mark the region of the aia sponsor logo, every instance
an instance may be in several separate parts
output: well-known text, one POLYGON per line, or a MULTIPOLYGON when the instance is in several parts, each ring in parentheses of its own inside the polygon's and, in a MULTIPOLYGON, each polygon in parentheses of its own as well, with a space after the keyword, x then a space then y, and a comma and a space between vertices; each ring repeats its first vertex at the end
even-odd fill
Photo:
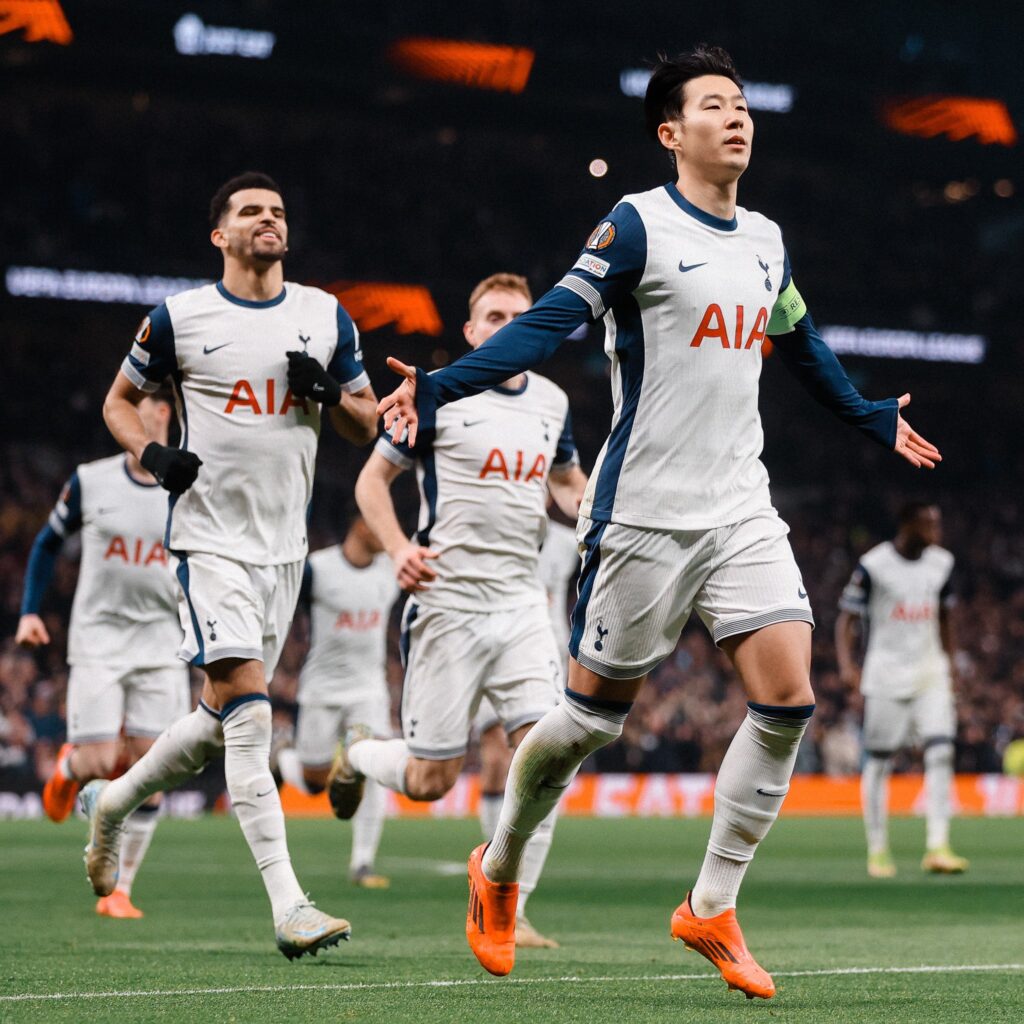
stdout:
POLYGON ((156 564, 163 566, 167 566, 167 555, 162 543, 158 541, 150 541, 139 538, 131 539, 116 535, 110 541, 104 556, 104 560, 118 559, 126 564, 145 566, 156 564))
POLYGON ((892 620, 906 622, 923 622, 932 620, 934 616, 934 607, 930 604, 915 604, 900 602, 893 608, 891 616, 892 620))
POLYGON ((699 348, 704 341, 718 340, 723 349, 748 350, 765 342, 769 315, 765 306, 758 309, 748 333, 745 333, 746 308, 741 305, 735 306, 735 318, 731 322, 727 321, 722 309, 718 304, 714 303, 708 306, 690 343, 690 347, 699 348))
POLYGON ((516 450, 508 459, 500 449, 494 448, 489 453, 479 475, 480 480, 494 475, 506 481, 528 483, 536 479, 543 485, 547 476, 547 459, 542 453, 532 457, 528 456, 521 450, 516 450))
POLYGON ((244 411, 248 411, 254 415, 286 415, 293 407, 308 415, 309 409, 305 399, 295 397, 289 387, 284 389, 284 395, 279 407, 277 405, 277 380, 267 379, 261 394, 257 395, 256 389, 250 381, 243 379, 236 382, 224 410, 228 414, 244 411))
POLYGON ((362 609, 355 611, 342 610, 333 624, 336 630, 350 630, 358 632, 373 630, 380 626, 382 619, 381 611, 377 609, 362 609))

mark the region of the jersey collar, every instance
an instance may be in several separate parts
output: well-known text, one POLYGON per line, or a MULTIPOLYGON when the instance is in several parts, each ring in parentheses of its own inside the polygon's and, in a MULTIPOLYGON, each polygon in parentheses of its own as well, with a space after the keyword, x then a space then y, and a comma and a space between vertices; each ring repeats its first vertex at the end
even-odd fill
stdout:
POLYGON ((730 219, 721 218, 708 213, 689 202, 679 191, 675 184, 671 182, 665 185, 665 190, 673 201, 681 210, 700 222, 715 229, 723 231, 734 231, 737 227, 737 220, 735 215, 730 219))
POLYGON ((509 388, 502 386, 495 386, 491 390, 504 395, 515 396, 523 394, 527 389, 529 381, 528 375, 523 373, 523 383, 517 388, 509 388))
POLYGON ((280 293, 272 299, 260 301, 242 299, 234 295, 227 290, 222 281, 218 281, 216 287, 220 295, 231 303, 248 308, 260 309, 269 308, 278 305, 283 302, 286 296, 286 288, 283 286, 280 293))
POLYGON ((129 481, 135 486, 143 488, 152 488, 160 486, 159 482, 147 483, 140 481, 133 477, 128 468, 127 460, 127 456, 126 454, 122 463, 124 472, 129 481))

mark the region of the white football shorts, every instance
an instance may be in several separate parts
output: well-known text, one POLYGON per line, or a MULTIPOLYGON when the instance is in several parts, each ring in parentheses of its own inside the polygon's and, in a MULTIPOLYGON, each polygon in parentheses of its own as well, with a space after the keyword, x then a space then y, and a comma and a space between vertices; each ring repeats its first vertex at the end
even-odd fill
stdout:
POLYGON ((358 724, 367 725, 378 738, 392 737, 390 695, 385 685, 378 693, 369 693, 364 689, 354 699, 343 704, 326 705, 300 702, 295 737, 295 747, 302 764, 311 767, 323 767, 331 764, 337 744, 349 727, 358 724))
POLYGON ((402 706, 403 734, 413 756, 440 761, 465 755, 471 726, 482 696, 486 696, 507 733, 537 721, 558 702, 562 681, 560 659, 546 606, 539 605, 492 612, 472 612, 423 607, 410 598, 403 613, 401 645, 406 668, 402 706))
POLYGON ((787 537, 790 528, 775 513, 761 513, 733 525, 700 531, 658 530, 580 519, 576 532, 583 560, 570 639, 570 653, 583 666, 607 678, 628 679, 645 675, 672 653, 692 611, 696 611, 717 644, 728 637, 785 621, 814 622, 808 598, 787 537))
POLYGON ((303 561, 267 566, 248 565, 214 554, 199 552, 181 555, 177 573, 181 588, 179 615, 185 635, 179 657, 200 666, 225 658, 255 659, 263 662, 266 680, 270 681, 289 632, 301 584, 303 561))
POLYGON ((954 740, 956 735, 956 714, 952 690, 948 686, 936 685, 910 698, 895 698, 878 694, 866 695, 864 701, 863 747, 868 753, 889 754, 908 746, 921 746, 932 740, 954 740))
POLYGON ((131 668, 75 664, 70 670, 67 695, 67 740, 75 744, 116 740, 123 728, 128 736, 157 737, 173 722, 187 714, 190 704, 189 670, 182 664, 152 668, 131 668))

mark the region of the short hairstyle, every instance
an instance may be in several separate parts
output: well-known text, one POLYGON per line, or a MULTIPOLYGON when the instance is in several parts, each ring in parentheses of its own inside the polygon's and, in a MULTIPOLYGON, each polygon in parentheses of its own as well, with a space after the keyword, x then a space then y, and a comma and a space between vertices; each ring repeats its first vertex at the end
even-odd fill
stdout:
POLYGON ((523 295, 532 306, 533 300, 532 294, 527 279, 523 276, 510 273, 497 273, 489 276, 478 283, 471 292, 468 304, 469 314, 472 318, 473 307, 488 291, 499 289, 509 291, 523 295))
POLYGON ((248 171, 232 178, 218 188, 211 200, 209 213, 211 228, 216 228, 220 223, 222 218, 230 206, 230 199, 233 194, 244 189, 256 188, 269 190, 281 194, 281 189, 270 176, 262 172, 248 171))
POLYGON ((659 125, 680 115, 682 109, 685 84, 692 79, 705 75, 719 75, 729 78, 742 90, 742 81, 730 55, 720 47, 702 43, 672 59, 660 53, 648 84, 644 101, 645 128, 652 139, 657 139, 659 125))
POLYGON ((937 503, 932 501, 918 500, 912 500, 904 503, 900 508, 898 515, 898 522, 901 527, 908 525, 914 521, 920 513, 931 508, 937 507, 937 503))

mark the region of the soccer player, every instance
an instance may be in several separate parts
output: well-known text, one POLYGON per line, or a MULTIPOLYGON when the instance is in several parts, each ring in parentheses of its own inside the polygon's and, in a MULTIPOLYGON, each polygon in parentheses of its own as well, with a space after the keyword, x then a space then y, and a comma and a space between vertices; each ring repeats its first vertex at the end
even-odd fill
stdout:
POLYGON ((211 200, 211 240, 224 257, 221 281, 173 296, 147 316, 104 402, 104 417, 113 435, 170 493, 166 546, 177 556, 184 638, 180 655, 203 669, 205 678, 200 706, 161 734, 150 751, 117 781, 85 787, 81 796, 91 824, 86 866, 95 891, 104 895, 116 885, 118 839, 123 819, 152 792, 180 783, 223 747, 227 787, 234 810, 270 897, 278 947, 289 959, 334 944, 350 934, 349 922, 324 915, 307 900, 291 866, 279 795, 270 770, 271 709, 267 688, 293 616, 307 549, 305 514, 310 497, 322 405, 338 432, 355 443, 369 443, 375 434, 374 395, 362 366, 357 329, 343 308, 325 291, 285 281, 281 262, 287 250, 287 221, 279 187, 264 174, 248 173, 226 182, 211 200), (184 430, 180 449, 150 442, 138 413, 139 402, 169 376, 175 382, 184 430))
POLYGON ((757 407, 762 343, 771 334, 783 362, 829 410, 917 466, 933 466, 940 455, 899 416, 911 396, 870 402, 858 393, 817 331, 795 284, 780 230, 770 219, 736 206, 737 184, 750 159, 753 127, 736 68, 721 48, 703 46, 655 66, 644 101, 647 130, 672 157, 675 181, 625 198, 594 229, 574 266, 537 304, 476 350, 431 375, 391 359, 388 364, 407 379, 379 405, 387 429, 413 446, 447 405, 541 363, 583 322, 604 319, 615 409, 612 428, 590 480, 577 531, 585 553, 569 643, 572 657, 566 698, 531 731, 513 757, 499 826, 491 843, 472 852, 467 936, 474 953, 491 973, 506 974, 513 968, 512 919, 525 844, 587 755, 615 739, 647 674, 672 651, 693 608, 732 661, 749 697, 749 710, 717 774, 715 813, 708 850, 695 885, 671 917, 672 933, 712 961, 729 984, 752 996, 773 996, 774 983, 745 947, 734 909, 743 873, 780 809, 814 700, 809 679, 812 615, 787 537, 788 529, 771 504, 766 470, 759 459, 763 438, 757 407))
MULTIPOLYGON (((63 822, 71 813, 79 787, 91 780, 108 778, 118 762, 123 725, 128 759, 136 762, 168 723, 186 714, 189 696, 189 669, 176 657, 182 639, 177 610, 177 588, 163 543, 167 499, 153 475, 130 452, 77 466, 47 522, 37 536, 28 564, 16 642, 33 649, 51 641, 39 611, 64 542, 81 530, 82 543, 79 573, 68 629, 68 647, 67 742, 60 748, 56 766, 43 791, 43 809, 54 822, 63 822)), ((161 794, 155 793, 126 819, 116 889, 97 900, 96 913, 115 918, 140 918, 144 914, 131 903, 132 884, 155 832, 161 794)), ((148 438, 166 445, 173 400, 168 392, 158 392, 140 402, 138 412, 148 438)))
MULTIPOLYGON (((310 553, 306 564, 300 601, 310 606, 310 648, 300 676, 298 692, 299 709, 295 747, 280 751, 278 762, 283 778, 304 793, 321 793, 326 787, 335 749, 347 726, 364 723, 379 737, 392 736, 390 698, 385 674, 387 630, 390 613, 399 593, 391 562, 363 518, 355 515, 342 543, 310 553)), ((373 870, 384 821, 385 795, 383 788, 371 781, 353 818, 350 878, 357 886, 374 889, 387 888, 390 881, 373 870)))
MULTIPOLYGON (((560 661, 548 614, 548 597, 537 574, 538 553, 547 524, 546 502, 549 491, 566 514, 576 514, 586 481, 572 439, 567 395, 552 382, 534 373, 507 374, 496 388, 443 411, 430 438, 424 435, 415 451, 381 436, 356 484, 356 498, 362 512, 393 561, 400 586, 410 594, 403 613, 402 647, 406 671, 402 707, 403 739, 375 740, 354 731, 334 770, 329 791, 337 813, 346 818, 357 807, 363 779, 372 779, 415 800, 437 801, 454 785, 464 762, 472 719, 482 696, 486 694, 513 747, 557 701, 561 680, 560 661), (401 530, 389 490, 394 479, 415 465, 421 494, 419 532, 411 541, 401 530)), ((532 297, 524 277, 497 273, 480 282, 471 293, 464 337, 475 348, 531 306, 532 297)), ((531 844, 524 873, 523 895, 536 887, 549 847, 554 823, 553 803, 531 844)), ((524 917, 525 898, 517 916, 521 936, 534 931, 524 917)))
POLYGON ((927 872, 951 874, 966 871, 969 861, 950 850, 950 829, 956 723, 953 692, 954 638, 951 617, 955 599, 950 585, 955 556, 940 546, 942 537, 941 510, 934 504, 912 501, 901 510, 897 535, 864 553, 842 595, 835 633, 837 659, 842 680, 851 687, 859 685, 864 697, 864 744, 866 759, 862 775, 862 802, 868 847, 867 873, 873 878, 891 878, 897 873, 888 842, 888 784, 894 752, 916 741, 923 749, 926 802, 926 851, 920 866, 927 872), (855 655, 858 627, 868 635, 862 671, 858 666, 855 655))

